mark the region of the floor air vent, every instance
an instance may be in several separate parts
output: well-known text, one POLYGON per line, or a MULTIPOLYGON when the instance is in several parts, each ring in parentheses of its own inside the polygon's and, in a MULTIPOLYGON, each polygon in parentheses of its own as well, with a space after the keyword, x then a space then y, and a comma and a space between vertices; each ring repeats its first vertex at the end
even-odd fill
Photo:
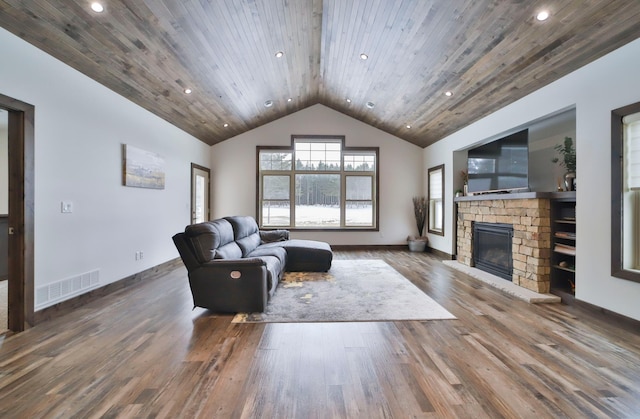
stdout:
POLYGON ((36 288, 35 299, 35 310, 37 310, 82 293, 90 289, 96 288, 100 283, 99 270, 95 270, 72 277, 68 278, 36 288))

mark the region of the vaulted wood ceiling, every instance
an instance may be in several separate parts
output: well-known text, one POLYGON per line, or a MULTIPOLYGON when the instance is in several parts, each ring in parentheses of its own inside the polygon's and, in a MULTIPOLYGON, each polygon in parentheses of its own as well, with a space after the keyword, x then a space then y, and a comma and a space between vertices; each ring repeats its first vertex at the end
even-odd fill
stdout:
POLYGON ((210 145, 219 142, 309 106, 320 103, 415 144, 424 147, 629 42, 640 36, 640 0, 195 0, 103 0, 105 12, 98 14, 90 10, 90 0, 0 0, 0 22, 1 26, 210 145), (546 22, 537 22, 535 14, 546 6, 552 15, 546 22), (279 51, 285 53, 280 59, 274 55, 279 51), (360 58, 361 52, 368 55, 367 61, 360 58))

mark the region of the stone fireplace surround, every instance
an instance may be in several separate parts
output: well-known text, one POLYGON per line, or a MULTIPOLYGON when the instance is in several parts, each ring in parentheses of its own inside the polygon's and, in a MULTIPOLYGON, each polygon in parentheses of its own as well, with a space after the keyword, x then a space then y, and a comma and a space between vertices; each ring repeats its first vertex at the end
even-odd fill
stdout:
POLYGON ((458 212, 457 219, 457 261, 465 265, 473 266, 473 222, 512 224, 514 231, 512 242, 513 271, 512 283, 539 293, 548 293, 550 289, 551 257, 551 200, 556 197, 556 193, 527 192, 525 193, 491 194, 459 197, 455 198, 458 212))

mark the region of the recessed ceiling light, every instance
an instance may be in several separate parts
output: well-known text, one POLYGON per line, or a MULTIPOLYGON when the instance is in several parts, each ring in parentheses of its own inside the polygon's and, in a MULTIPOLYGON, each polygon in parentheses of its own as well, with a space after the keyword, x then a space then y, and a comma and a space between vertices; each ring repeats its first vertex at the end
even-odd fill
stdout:
POLYGON ((191 94, 192 92, 193 91, 189 88, 185 88, 184 91, 185 94, 191 94))
POLYGON ((349 103, 351 103, 352 102, 350 98, 346 98, 346 102, 349 103))
POLYGON ((283 57, 284 53, 285 52, 279 51, 275 53, 275 57, 278 58, 279 58, 283 57))
POLYGON ((269 107, 273 106, 273 102, 272 100, 268 100, 264 102, 264 107, 270 108, 269 107))
POLYGON ((407 124, 406 127, 408 129, 412 128, 411 127, 411 125, 407 124))
POLYGON ((288 102, 292 102, 293 99, 292 98, 288 98, 287 101, 288 102))
POLYGON ((446 96, 451 97, 453 94, 453 92, 451 91, 446 91, 445 94, 446 96))
POLYGON ((91 8, 94 12, 99 13, 103 12, 104 11, 104 7, 101 3, 97 2, 93 2, 91 5, 91 8))
POLYGON ((368 55, 364 53, 362 53, 361 52, 360 57, 362 60, 366 60, 368 59, 368 55))
POLYGON ((366 107, 370 109, 372 109, 376 106, 375 105, 373 102, 369 101, 366 103, 366 107))
POLYGON ((549 12, 546 10, 542 10, 544 11, 540 11, 536 16, 536 19, 539 21, 545 21, 549 16, 549 12))
POLYGON ((229 125, 228 123, 224 123, 223 126, 224 127, 226 128, 230 126, 229 125))

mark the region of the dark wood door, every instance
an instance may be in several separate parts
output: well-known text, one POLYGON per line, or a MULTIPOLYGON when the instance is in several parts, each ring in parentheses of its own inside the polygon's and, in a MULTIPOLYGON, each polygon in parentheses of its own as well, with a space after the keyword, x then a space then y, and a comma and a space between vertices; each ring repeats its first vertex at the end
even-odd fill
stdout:
POLYGON ((8 258, 7 270, 8 276, 8 328, 14 332, 19 332, 34 324, 34 106, 0 94, 0 107, 8 112, 7 124, 8 172, 8 258))

